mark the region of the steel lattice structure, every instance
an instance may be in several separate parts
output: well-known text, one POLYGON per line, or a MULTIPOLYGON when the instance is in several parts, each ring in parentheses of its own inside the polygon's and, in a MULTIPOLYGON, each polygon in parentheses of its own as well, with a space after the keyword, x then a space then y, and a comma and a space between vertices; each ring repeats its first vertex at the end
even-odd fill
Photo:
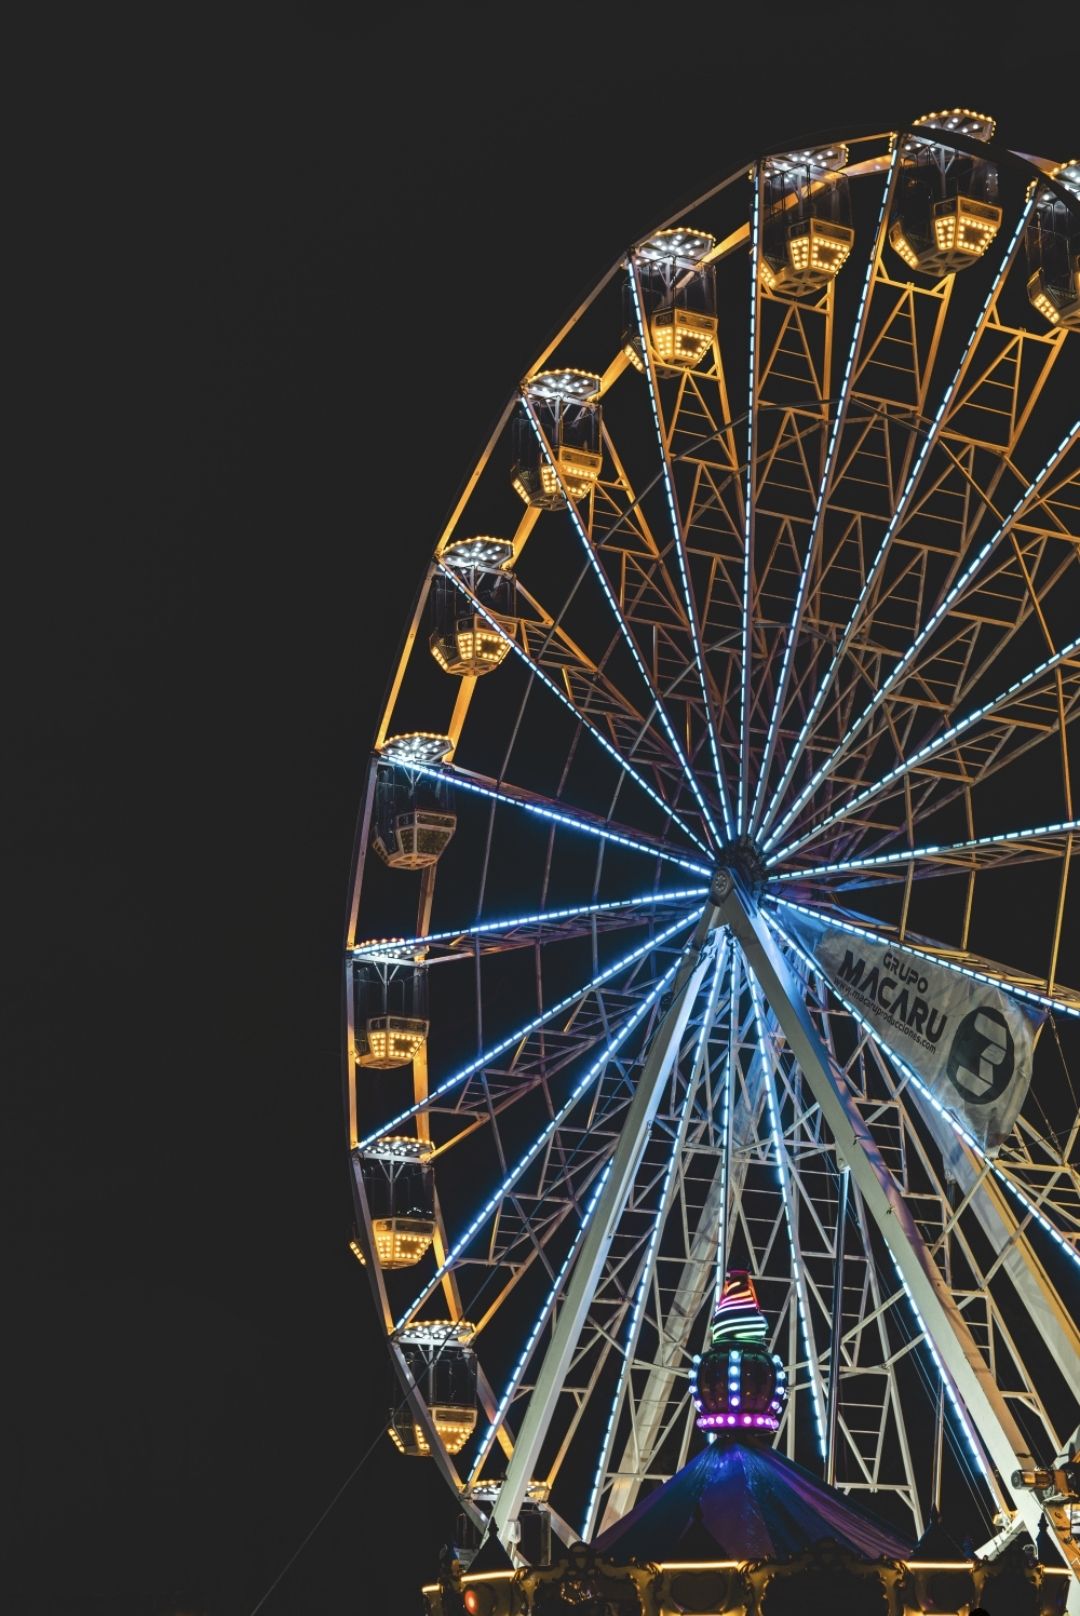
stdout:
POLYGON ((1068 317, 1049 324, 1030 276, 1032 233, 1047 207, 1076 210, 1075 165, 1053 167, 999 148, 977 122, 939 117, 934 150, 996 168, 999 223, 950 268, 922 273, 898 224, 926 125, 745 165, 625 253, 544 352, 505 409, 434 550, 376 736, 360 828, 346 954, 346 1096, 357 1213, 356 1239, 409 1409, 406 1443, 433 1456, 471 1514, 512 1541, 522 1499, 539 1484, 562 1536, 590 1536, 685 1462, 694 1430, 687 1383, 725 1261, 752 1272, 793 1389, 777 1442, 918 1532, 942 1486, 963 1480, 988 1529, 1036 1528, 1043 1507, 1076 1568, 1066 1509, 1013 1483, 1012 1471, 1051 1463, 1078 1422, 1080 1209, 1077 1097, 1080 997, 1068 919, 1077 818, 1069 727, 1080 705, 1080 371, 1068 317), (1024 1111, 998 1151, 984 1151, 807 953, 796 923, 810 917, 905 949, 1045 1012, 1024 1111), (480 1414, 475 1432, 449 1442, 406 1345, 436 1317, 471 1326, 480 1414), (434 1180, 430 1220, 388 1266, 369 1164, 409 1150, 434 1180), (777 217, 807 218, 842 183, 851 213, 813 286, 814 223, 776 269, 777 217), (376 1012, 422 977, 429 996, 404 1059, 378 1061, 376 1012), (421 803, 444 821, 423 855, 412 814, 421 803), (492 606, 493 563, 514 580, 512 610, 492 606), (717 313, 696 313, 683 293, 709 285, 717 313), (664 251, 670 271, 660 305, 654 277, 664 251), (399 829, 378 829, 387 791, 399 829))

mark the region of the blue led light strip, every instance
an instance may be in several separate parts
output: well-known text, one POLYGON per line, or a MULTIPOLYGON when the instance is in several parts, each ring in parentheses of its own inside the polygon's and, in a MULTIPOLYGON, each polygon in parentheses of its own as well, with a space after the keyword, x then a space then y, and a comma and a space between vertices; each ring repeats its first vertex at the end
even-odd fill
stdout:
POLYGON ((694 1051, 691 1080, 688 1084, 680 1121, 665 1170, 657 1211, 643 1260, 642 1269, 636 1290, 624 1346, 621 1350, 623 1363, 615 1389, 584 1518, 582 1538, 588 1540, 595 1527, 594 1513, 604 1472, 607 1466, 616 1423, 632 1361, 636 1353, 646 1292, 654 1272, 654 1259, 661 1231, 670 1210, 670 1192, 675 1168, 684 1145, 694 1097, 697 1089, 705 1043, 714 1021, 721 974, 725 963, 726 942, 718 954, 694 1051))
POLYGON ((608 1063, 659 997, 673 977, 678 966, 677 960, 643 998, 579 1081, 561 1107, 520 1157, 447 1253, 446 1258, 397 1323, 394 1329, 400 1329, 412 1320, 416 1312, 438 1286, 486 1221, 499 1206, 505 1194, 528 1168, 590 1087, 603 1073, 608 1063))
POLYGON ((615 617, 617 625, 654 705, 654 709, 674 754, 680 764, 707 825, 713 826, 712 817, 694 772, 687 759, 635 641, 602 567, 578 512, 576 503, 567 492, 562 478, 529 399, 523 396, 522 404, 545 457, 554 471, 567 502, 566 507, 583 546, 587 558, 615 617))
MULTIPOLYGON (((686 553, 686 541, 675 495, 669 451, 661 420, 650 342, 642 305, 637 268, 632 256, 628 265, 628 276, 641 340, 650 405, 660 448, 665 489, 675 543, 675 548, 698 681, 702 697, 706 727, 726 836, 731 838, 732 826, 726 783, 719 755, 713 709, 710 700, 686 553)), ((721 838, 710 820, 710 828, 716 840, 721 838)))
MULTIPOLYGON (((1074 1265, 1080 1268, 1080 1253, 1047 1218, 1038 1205, 1027 1196, 997 1161, 990 1157, 947 1107, 942 1104, 909 1064, 900 1057, 853 1005, 834 985, 831 978, 826 978, 831 993, 904 1077, 949 1125, 982 1165, 991 1171, 1024 1209, 1070 1258, 1074 1265)), ((765 918, 775 936, 800 957, 809 970, 821 977, 821 969, 796 939, 766 912, 765 918)))
POLYGON ((513 1048, 527 1036, 631 966, 645 955, 658 948, 699 919, 704 909, 700 908, 678 920, 613 963, 587 983, 581 986, 492 1046, 430 1092, 426 1099, 416 1103, 358 1143, 356 1150, 361 1151, 382 1139, 456 1087, 463 1083, 508 1050, 513 1048))
MULTIPOLYGON (((789 882, 830 875, 906 864, 935 857, 948 857, 984 848, 1004 847, 1014 843, 1065 835, 1080 831, 1080 820, 1070 820, 946 844, 931 844, 884 854, 871 855, 774 874, 770 878, 774 883, 789 882)), ((958 873, 968 873, 971 865, 958 866, 958 873)), ((771 857, 767 862, 771 866, 779 860, 771 857)))
POLYGON ((885 772, 881 777, 847 800, 802 836, 779 851, 777 858, 788 858, 833 825, 846 818, 894 782, 934 756, 1012 698, 1020 694, 1080 650, 1079 636, 991 699, 946 728, 940 735, 885 772))
POLYGON ((999 990, 1047 1009, 1074 1017, 1080 1017, 1080 1008, 1033 989, 1012 983, 1002 976, 979 970, 931 953, 908 941, 898 942, 852 922, 840 919, 813 908, 770 894, 767 901, 779 907, 805 915, 816 923, 847 932, 885 946, 900 949, 924 959, 936 966, 953 971, 972 980, 985 983, 999 990))
POLYGON ((760 291, 759 276, 760 254, 760 215, 762 180, 762 168, 760 163, 755 167, 750 249, 750 307, 748 375, 747 450, 744 492, 744 544, 741 611, 740 754, 739 788, 737 806, 737 835, 742 836, 746 825, 750 763, 749 730, 751 663, 752 560, 755 529, 754 510, 754 471, 758 428, 756 396, 760 291))
MULTIPOLYGON (((882 230, 892 190, 893 175, 897 162, 898 148, 894 147, 886 176, 874 238, 875 245, 869 259, 831 430, 816 503, 790 625, 782 656, 780 673, 750 819, 752 832, 757 823, 758 811, 773 757, 795 644, 799 636, 808 585, 824 513, 839 436, 846 419, 855 362, 861 344, 864 317, 882 242, 882 230)), ((770 804, 770 814, 786 786, 783 779, 770 804)))
POLYGON ((579 1250, 610 1172, 612 1163, 610 1159, 602 1169, 569 1251, 556 1275, 543 1306, 533 1326, 496 1409, 495 1414, 481 1443, 470 1473, 470 1484, 476 1481, 490 1451, 510 1404, 518 1389, 540 1333, 550 1318, 561 1291, 564 1280, 579 1250))
MULTIPOLYGON (((1076 422, 1059 443, 1030 485, 1026 487, 1010 513, 979 549, 948 590, 925 624, 915 635, 908 649, 882 681, 874 695, 860 714, 850 725, 835 749, 817 769, 765 842, 765 848, 771 847, 793 820, 812 793, 831 770, 879 706, 891 693, 957 599, 967 588, 992 552, 1036 499, 1045 482, 1080 434, 1080 422, 1076 422)), ((769 817, 776 803, 775 797, 769 817)))
POLYGON ((769 1115, 788 1239, 792 1274, 804 1351, 806 1356, 820 1457, 824 1461, 827 1455, 826 1426, 820 1381, 820 1364, 812 1339, 809 1317, 809 1298, 806 1292, 806 1282, 800 1261, 796 1225, 797 1211, 790 1183, 790 1166, 782 1134, 772 1061, 767 1045, 759 985, 747 960, 746 973, 750 989, 769 1115))
POLYGON ((440 562, 439 569, 453 583, 469 602, 477 614, 482 616, 500 637, 524 663, 532 675, 538 679, 574 717, 619 766, 672 820, 686 836, 708 856, 710 851, 707 845, 682 819, 674 809, 638 772, 623 756, 621 752, 584 716, 566 694, 517 642, 455 573, 440 562))
POLYGON ((713 872, 710 867, 664 849, 653 843, 639 841, 520 796, 508 794, 470 780, 451 766, 434 766, 411 763, 394 763, 396 767, 444 781, 456 789, 520 809, 542 819, 627 848, 633 851, 669 862, 696 875, 711 878, 713 872))
MULTIPOLYGON (((969 1422, 966 1410, 946 1369, 905 1278, 890 1248, 889 1253, 897 1278, 910 1306, 926 1344, 932 1356, 941 1380, 965 1437, 969 1448, 987 1484, 992 1486, 991 1476, 982 1451, 969 1422)), ((795 951, 813 972, 820 974, 819 969, 795 940, 766 915, 767 923, 780 940, 795 951)))
POLYGON ((665 903, 705 898, 710 890, 704 886, 661 891, 625 899, 543 911, 533 914, 502 918, 405 939, 377 940, 356 945, 351 951, 354 959, 396 959, 400 951, 424 947, 443 941, 456 941, 465 937, 495 934, 525 926, 542 926, 548 923, 624 909, 645 908, 665 903))

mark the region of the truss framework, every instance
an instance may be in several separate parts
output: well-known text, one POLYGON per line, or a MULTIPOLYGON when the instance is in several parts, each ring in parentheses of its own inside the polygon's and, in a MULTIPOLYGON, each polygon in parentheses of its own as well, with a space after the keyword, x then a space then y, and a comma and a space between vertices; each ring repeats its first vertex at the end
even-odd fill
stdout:
POLYGON ((537 412, 511 399, 437 544, 379 725, 361 820, 346 950, 346 1098, 359 1245, 385 1332, 440 1312, 475 1326, 481 1418, 472 1447, 450 1456, 397 1348, 402 1393, 442 1473, 482 1524, 469 1486, 503 1476, 493 1519, 507 1542, 526 1486, 547 1483, 565 1536, 598 1531, 684 1463, 695 1435, 686 1384, 725 1261, 752 1271, 793 1389, 777 1442, 918 1532, 946 1486, 968 1491, 973 1514, 1033 1522, 1037 1500, 1011 1486, 1012 1470, 1046 1464, 1076 1424, 1080 1363, 1075 1300, 1080 1251, 1080 991, 1068 924, 1078 815, 1070 734, 1080 703, 1080 451, 1074 336, 1041 326, 1022 296, 1032 166, 1001 153, 1005 223, 982 263, 934 282, 912 279, 886 243, 897 177, 896 133, 850 143, 859 248, 839 278, 809 297, 776 296, 759 279, 757 164, 702 197, 687 221, 713 229, 721 328, 696 366, 665 374, 650 355, 632 257, 621 259, 530 371, 589 362, 600 376, 602 471, 577 500, 537 412), (807 958, 787 922, 800 911, 910 949, 1046 1011, 1028 1103, 996 1156, 981 1155, 807 958), (459 823, 439 868, 389 875, 368 856, 381 746, 414 727, 448 737, 449 761, 403 771, 418 791, 437 780, 459 823), (414 1275, 380 1271, 360 1163, 365 1147, 405 1132, 431 1146, 437 1189, 432 1253, 414 1275), (356 1069, 354 973, 385 960, 428 971, 433 1030, 404 1077, 356 1069), (440 573, 510 646, 494 676, 434 680, 423 630, 432 580, 440 573), (517 589, 514 621, 499 621, 439 557, 452 539, 492 531, 510 535, 517 589), (565 508, 512 510, 504 452, 512 417, 525 410, 565 508), (646 373, 631 368, 612 311, 602 358, 592 348, 621 278, 630 276, 646 373), (712 884, 718 868, 735 872, 723 899, 712 884))

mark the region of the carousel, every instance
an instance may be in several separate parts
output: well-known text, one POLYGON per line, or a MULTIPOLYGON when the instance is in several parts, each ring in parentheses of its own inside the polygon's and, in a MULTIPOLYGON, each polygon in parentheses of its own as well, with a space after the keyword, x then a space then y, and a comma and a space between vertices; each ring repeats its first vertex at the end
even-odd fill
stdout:
POLYGON ((984 1560, 953 1538, 937 1515, 913 1545, 881 1520, 771 1446, 788 1399, 783 1362, 767 1346, 767 1327, 749 1274, 732 1271, 726 1277, 712 1322, 710 1346, 694 1365, 693 1400, 707 1445, 676 1474, 592 1542, 573 1544, 551 1563, 513 1566, 495 1537, 488 1537, 465 1569, 459 1550, 446 1551, 439 1581, 422 1589, 427 1616, 718 1616, 968 1616, 1061 1616, 1066 1607, 1070 1575, 1045 1533, 1025 1549, 1013 1542, 1004 1554, 984 1560))

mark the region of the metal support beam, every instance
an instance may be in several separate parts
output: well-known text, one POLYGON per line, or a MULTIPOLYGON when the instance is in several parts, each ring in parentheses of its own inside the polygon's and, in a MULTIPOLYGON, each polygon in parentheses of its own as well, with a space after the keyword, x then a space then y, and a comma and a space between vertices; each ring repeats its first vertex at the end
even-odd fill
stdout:
POLYGON ((608 1179, 571 1273, 553 1337, 545 1354, 512 1457, 491 1516, 492 1526, 508 1551, 512 1542, 510 1523, 516 1520, 522 1499, 532 1478, 554 1404, 558 1398, 646 1144, 648 1134, 711 955, 707 943, 718 922, 718 909, 708 902, 676 972, 667 1009, 653 1037, 614 1155, 608 1179))
POLYGON ((1080 1326, 1061 1298, 1027 1236, 1020 1217, 997 1180, 984 1169, 950 1124, 928 1104, 919 1111, 942 1154, 948 1172, 954 1177, 994 1252, 999 1254, 1000 1265, 1018 1293, 1030 1318, 1038 1319, 1040 1336, 1068 1386, 1080 1387, 1080 1326))
MULTIPOLYGON (((1043 1504, 1032 1492, 1011 1483, 1015 1471, 1035 1468, 1034 1458, 949 1289, 924 1244, 903 1195, 889 1171, 842 1075, 834 1066, 808 1012, 799 983, 775 943, 753 900, 743 893, 733 874, 724 870, 714 880, 712 896, 719 906, 721 920, 730 927, 760 982, 835 1141, 835 1145, 889 1249, 931 1339, 1006 1490, 1034 1540, 1039 1530, 1043 1504)), ((1052 1524, 1063 1558, 1080 1582, 1080 1545, 1052 1524)))
POLYGON ((839 1388, 841 1365, 841 1341, 843 1314, 843 1270, 850 1170, 846 1167, 841 1170, 835 1238, 835 1271, 831 1327, 827 1427, 827 1463, 826 1478, 829 1485, 835 1485, 837 1420, 839 1409, 839 1388))

